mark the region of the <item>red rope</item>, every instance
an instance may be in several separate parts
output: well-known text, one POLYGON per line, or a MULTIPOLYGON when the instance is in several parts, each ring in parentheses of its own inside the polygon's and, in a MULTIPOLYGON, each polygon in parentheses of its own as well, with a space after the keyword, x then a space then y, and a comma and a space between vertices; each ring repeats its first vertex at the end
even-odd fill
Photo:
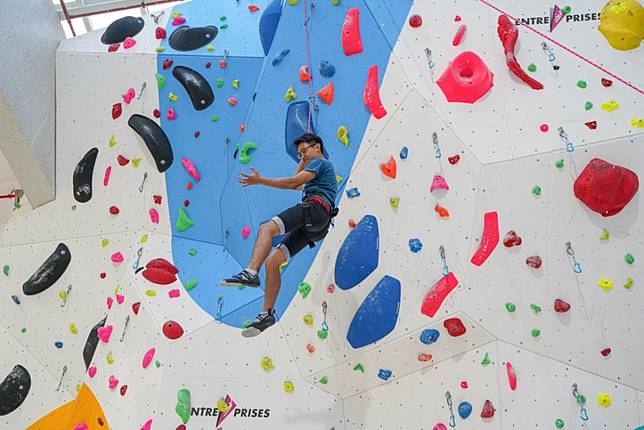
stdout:
MULTIPOLYGON (((631 88, 644 95, 644 91, 631 83, 614 74, 587 58, 576 52, 559 42, 553 39, 547 35, 525 23, 522 23, 521 26, 525 27, 556 45, 579 58, 584 61, 631 88)), ((485 0, 478 0, 482 3, 502 14, 507 16, 515 22, 520 21, 511 15, 485 0)))
POLYGON ((308 88, 309 96, 308 100, 309 104, 308 120, 307 127, 307 132, 312 133, 312 127, 311 125, 312 121, 313 97, 312 73, 311 72, 310 47, 309 39, 308 20, 308 7, 307 0, 303 0, 304 16, 305 43, 306 55, 307 72, 312 76, 308 81, 308 88))

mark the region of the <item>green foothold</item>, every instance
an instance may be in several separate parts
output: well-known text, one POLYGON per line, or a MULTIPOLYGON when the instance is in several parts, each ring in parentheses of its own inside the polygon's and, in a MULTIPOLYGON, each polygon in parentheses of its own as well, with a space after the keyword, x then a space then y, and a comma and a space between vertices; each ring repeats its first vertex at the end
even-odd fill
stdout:
POLYGON ((216 86, 219 88, 223 87, 223 86, 225 82, 223 79, 220 78, 216 80, 216 86))
POLYGON ((298 286, 298 291, 302 294, 302 298, 306 298, 309 294, 310 293, 312 288, 311 285, 305 282, 301 282, 298 286))
POLYGON ((486 352, 484 357, 482 361, 481 360, 481 365, 489 365, 491 363, 491 359, 489 358, 489 354, 486 352))
POLYGON ((158 89, 162 89, 165 85, 166 81, 166 77, 163 75, 159 73, 156 73, 155 75, 158 87, 158 89))
POLYGON ((241 163, 246 164, 250 162, 251 161, 251 157, 249 153, 250 152, 254 152, 258 147, 255 143, 251 142, 245 142, 241 150, 241 154, 239 158, 239 159, 241 163))
POLYGON ((218 120, 220 119, 219 115, 214 114, 212 115, 211 116, 211 121, 214 122, 220 121, 218 120))
POLYGON ((537 337, 540 336, 540 332, 541 333, 540 329, 532 329, 531 333, 533 337, 537 337))
POLYGON ((542 190, 540 186, 539 185, 536 185, 532 188, 532 192, 534 196, 540 196, 542 192, 542 190))
POLYGON ((3 268, 3 272, 7 277, 9 274, 10 266, 8 265, 4 265, 3 268))
POLYGON ((353 369, 355 371, 362 371, 360 372, 364 373, 364 368, 362 364, 358 363, 353 369))
POLYGON ((559 429, 563 428, 564 426, 564 421, 561 419, 556 419, 555 424, 556 428, 559 429))
POLYGON ((531 72, 535 72, 537 70, 537 66, 535 64, 531 63, 532 64, 528 65, 527 69, 531 72))
POLYGON ((317 334, 320 339, 326 339, 328 336, 328 330, 327 330, 323 328, 319 330, 318 330, 317 334))
POLYGON ((571 6, 568 5, 563 8, 562 9, 563 13, 566 14, 572 13, 571 12, 572 10, 571 6))
POLYGON ((158 368, 160 368, 161 364, 162 363, 158 360, 155 361, 155 366, 158 368))
POLYGON ((327 384, 328 382, 328 377, 326 376, 324 376, 320 378, 319 382, 322 384, 327 384))
POLYGON ((245 319, 242 325, 242 328, 246 328, 251 324, 251 320, 249 319, 245 319))
POLYGON ((195 248, 191 248, 188 252, 189 255, 194 256, 197 254, 197 249, 195 248))
POLYGON ((222 24, 221 26, 220 24, 220 29, 224 29, 228 28, 228 24, 222 24))
POLYGON ((179 209, 179 215, 176 223, 176 227, 178 232, 182 232, 186 230, 191 227, 194 223, 189 217, 187 213, 185 212, 184 208, 180 206, 179 209))
POLYGON ((539 305, 534 304, 530 304, 530 308, 537 314, 542 310, 539 305))
POLYGON ((21 327, 21 332, 24 333, 26 333, 27 329, 28 328, 23 327, 22 329, 21 327))
POLYGON ((511 313, 516 311, 516 305, 510 302, 507 302, 505 305, 507 311, 511 313))
POLYGON ((585 110, 588 110, 592 109, 593 105, 594 104, 590 102, 586 102, 584 106, 585 110))
POLYGON ((191 411, 191 399, 190 392, 184 388, 179 390, 177 396, 178 400, 175 409, 176 412, 181 419, 183 424, 187 424, 190 417, 191 411))
POLYGON ((220 16, 220 21, 224 21, 228 18, 226 16, 220 16))
POLYGON ((625 258, 625 260, 629 265, 634 263, 634 258, 631 253, 627 253, 624 258, 625 258))
POLYGON ((199 284, 198 280, 194 279, 190 279, 188 280, 187 280, 184 286, 187 291, 189 291, 191 290, 199 284))
POLYGON ((562 159, 560 159, 555 162, 555 166, 560 169, 564 167, 564 160, 562 159))
POLYGON ((578 87, 583 89, 587 87, 587 82, 583 80, 579 80, 577 83, 577 85, 578 87))

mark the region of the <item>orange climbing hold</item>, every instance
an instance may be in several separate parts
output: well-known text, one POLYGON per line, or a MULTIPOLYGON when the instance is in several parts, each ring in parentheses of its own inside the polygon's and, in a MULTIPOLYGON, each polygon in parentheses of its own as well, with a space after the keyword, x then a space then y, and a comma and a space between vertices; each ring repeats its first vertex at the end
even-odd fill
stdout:
POLYGON ((304 65, 300 67, 299 72, 299 76, 300 82, 308 82, 312 77, 310 73, 308 65, 304 65))
POLYGON ((99 402, 89 387, 89 386, 83 383, 75 399, 68 402, 56 408, 29 426, 26 430, 57 429, 71 429, 79 423, 87 423, 87 430, 109 430, 109 425, 99 402))
POLYGON ((436 204, 434 209, 437 214, 442 218, 446 218, 449 217, 449 211, 445 208, 438 204, 436 204))
POLYGON ((389 177, 393 179, 395 179, 397 175, 397 167, 396 162, 393 156, 390 156, 390 158, 387 163, 384 163, 380 164, 380 169, 382 173, 389 177))
POLYGON ((317 94, 326 104, 330 104, 333 100, 334 96, 334 86, 333 82, 329 82, 329 83, 318 91, 317 94))

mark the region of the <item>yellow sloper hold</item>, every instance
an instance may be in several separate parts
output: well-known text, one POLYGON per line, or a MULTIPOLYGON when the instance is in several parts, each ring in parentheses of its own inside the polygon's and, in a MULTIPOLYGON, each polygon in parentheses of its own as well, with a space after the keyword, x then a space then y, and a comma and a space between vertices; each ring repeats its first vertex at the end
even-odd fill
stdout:
POLYGON ((598 29, 604 36, 612 47, 616 49, 626 51, 638 48, 644 38, 644 7, 636 0, 611 0, 602 8, 600 16, 600 22, 598 29))
POLYGON ((28 427, 26 430, 72 430, 77 423, 86 423, 88 430, 109 430, 109 425, 100 404, 89 387, 84 382, 76 398, 58 407, 39 419, 28 427))

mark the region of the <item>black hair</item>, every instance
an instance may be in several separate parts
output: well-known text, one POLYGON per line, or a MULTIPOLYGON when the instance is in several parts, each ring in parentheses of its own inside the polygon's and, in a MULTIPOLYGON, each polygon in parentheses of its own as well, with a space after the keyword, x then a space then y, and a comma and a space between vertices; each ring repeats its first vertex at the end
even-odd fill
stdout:
POLYGON ((296 149, 299 144, 306 143, 314 144, 316 143, 320 145, 320 149, 322 153, 324 153, 323 142, 321 137, 317 135, 310 133, 306 133, 298 137, 294 142, 296 149))

